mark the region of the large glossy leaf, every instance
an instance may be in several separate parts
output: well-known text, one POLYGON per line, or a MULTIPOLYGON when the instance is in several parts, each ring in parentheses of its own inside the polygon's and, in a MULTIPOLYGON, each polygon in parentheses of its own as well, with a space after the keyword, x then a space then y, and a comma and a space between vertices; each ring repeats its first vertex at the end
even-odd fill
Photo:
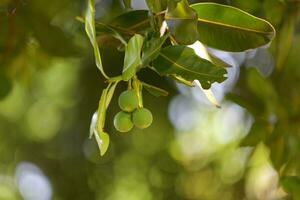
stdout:
POLYGON ((115 42, 117 41, 113 39, 115 38, 123 43, 123 44, 129 40, 135 33, 142 34, 150 27, 150 22, 148 14, 149 14, 149 11, 145 10, 132 10, 134 11, 129 11, 120 15, 117 17, 107 22, 99 21, 97 20, 95 24, 98 38, 97 36, 98 43, 102 43, 114 46, 114 47, 118 47, 120 44, 115 42))
POLYGON ((191 44, 195 42, 198 38, 197 21, 197 14, 194 10, 190 8, 188 3, 187 0, 181 0, 179 1, 169 1, 168 4, 168 8, 165 17, 168 27, 172 35, 179 44, 191 44))
POLYGON ((231 51, 236 52, 259 47, 268 44, 273 38, 275 34, 275 30, 271 24, 264 20, 256 17, 236 8, 229 6, 222 5, 214 3, 197 3, 190 6, 198 13, 198 24, 199 40, 203 43, 211 47, 227 51, 231 51))
POLYGON ((143 50, 142 61, 143 66, 146 66, 159 55, 160 50, 162 46, 168 37, 166 34, 165 36, 161 37, 154 37, 149 40, 147 40, 144 44, 143 50))
POLYGON ((223 82, 226 78, 224 75, 226 74, 226 70, 224 68, 217 66, 213 64, 207 60, 201 58, 195 54, 194 50, 188 47, 184 46, 171 46, 166 48, 162 49, 157 59, 154 59, 153 66, 159 74, 164 75, 176 75, 188 81, 199 80, 201 84, 204 89, 208 89, 213 82, 223 82))
POLYGON ((133 35, 136 33, 141 33, 145 31, 148 27, 150 27, 149 15, 149 11, 147 10, 134 10, 125 13, 117 17, 111 21, 110 21, 109 25, 116 28, 116 29, 127 33, 133 35))
POLYGON ((127 46, 126 45, 125 54, 124 63, 122 75, 123 80, 127 81, 132 78, 135 74, 138 68, 142 64, 141 57, 141 52, 144 39, 142 35, 136 34, 130 39, 127 46))
POLYGON ((94 52, 96 64, 99 69, 103 75, 104 77, 108 78, 104 71, 101 59, 101 57, 99 49, 96 38, 95 24, 95 20, 94 19, 95 15, 94 0, 89 0, 85 15, 85 30, 89 38, 94 50, 94 52))
POLYGON ((127 44, 127 43, 121 34, 116 30, 112 27, 108 25, 101 22, 96 22, 96 29, 97 35, 100 34, 108 35, 113 37, 121 42, 125 45, 127 44))

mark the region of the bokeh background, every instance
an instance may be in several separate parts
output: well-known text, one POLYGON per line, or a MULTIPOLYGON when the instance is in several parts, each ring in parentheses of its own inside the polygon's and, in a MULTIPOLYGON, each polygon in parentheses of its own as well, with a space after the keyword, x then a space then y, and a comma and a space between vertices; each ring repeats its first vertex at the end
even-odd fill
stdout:
MULTIPOLYGON (((150 128, 143 130, 133 129, 130 133, 120 134, 113 127, 113 117, 119 110, 116 100, 119 93, 126 88, 123 84, 118 85, 116 94, 108 111, 106 129, 112 140, 106 156, 100 157, 97 145, 94 139, 88 139, 91 116, 97 108, 99 98, 104 87, 104 80, 95 65, 91 46, 85 34, 83 24, 76 19, 77 15, 82 17, 86 2, 79 0, 52 0, 51 2, 38 0, 0 0, 0 200, 93 200, 171 200, 182 199, 205 200, 231 200, 252 199, 265 200, 290 199, 299 197, 300 180, 287 189, 282 187, 282 176, 300 176, 300 88, 300 33, 299 2, 290 0, 220 0, 215 2, 236 6, 259 17, 267 19, 275 26, 277 33, 276 39, 267 47, 240 53, 221 52, 213 49, 208 50, 232 65, 228 70, 228 80, 221 84, 213 84, 212 90, 223 107, 219 109, 209 103, 199 88, 190 88, 167 79, 163 79, 153 72, 145 70, 139 74, 142 80, 170 91, 170 96, 156 98, 144 92, 144 105, 151 110, 154 116, 154 122, 150 128), (293 198, 287 192, 293 193, 293 198)), ((110 76, 121 74, 123 53, 115 49, 102 47, 101 51, 106 71, 110 76)), ((99 0, 96 3, 97 17, 103 19, 118 15, 124 11, 123 1, 99 0)), ((143 0, 135 0, 132 5, 134 9, 146 8, 143 0)))

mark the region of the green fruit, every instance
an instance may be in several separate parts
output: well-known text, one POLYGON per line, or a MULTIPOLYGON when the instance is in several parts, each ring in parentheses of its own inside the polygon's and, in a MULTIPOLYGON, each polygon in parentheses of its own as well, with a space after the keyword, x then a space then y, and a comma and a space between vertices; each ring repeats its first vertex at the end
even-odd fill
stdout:
POLYGON ((122 111, 118 113, 117 113, 114 118, 114 125, 116 129, 120 132, 126 132, 130 131, 133 127, 133 124, 131 119, 131 115, 132 114, 128 113, 122 111))
POLYGON ((135 126, 141 129, 147 128, 148 127, 152 124, 153 118, 153 117, 151 113, 148 109, 144 108, 140 108, 136 110, 135 110, 133 114, 133 122, 135 126))
POLYGON ((123 111, 130 112, 134 111, 138 106, 138 98, 136 92, 133 90, 129 90, 122 92, 119 97, 118 102, 120 107, 123 111))

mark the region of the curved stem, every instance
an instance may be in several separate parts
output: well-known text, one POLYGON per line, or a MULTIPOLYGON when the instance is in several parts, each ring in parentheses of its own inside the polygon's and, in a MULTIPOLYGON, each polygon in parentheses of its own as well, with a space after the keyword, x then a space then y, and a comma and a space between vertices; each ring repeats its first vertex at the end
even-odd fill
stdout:
POLYGON ((122 81, 122 75, 119 75, 119 76, 108 78, 106 82, 108 82, 109 83, 122 81))

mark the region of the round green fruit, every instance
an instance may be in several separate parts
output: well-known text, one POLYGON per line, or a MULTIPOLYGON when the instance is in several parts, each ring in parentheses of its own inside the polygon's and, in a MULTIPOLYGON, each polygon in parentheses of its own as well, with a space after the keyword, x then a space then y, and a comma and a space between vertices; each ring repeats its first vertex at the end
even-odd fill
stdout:
POLYGON ((135 110, 138 106, 138 98, 136 92, 133 90, 128 90, 123 92, 122 92, 119 97, 118 102, 119 105, 122 110, 127 112, 131 112, 135 110))
POLYGON ((144 129, 148 127, 152 124, 153 118, 152 114, 148 109, 144 108, 140 108, 136 110, 135 110, 133 114, 133 122, 135 126, 141 129, 144 129))
POLYGON ((126 132, 130 131, 133 127, 133 124, 131 119, 131 115, 132 114, 128 113, 122 111, 118 113, 117 113, 114 118, 114 125, 116 129, 120 132, 126 132))

